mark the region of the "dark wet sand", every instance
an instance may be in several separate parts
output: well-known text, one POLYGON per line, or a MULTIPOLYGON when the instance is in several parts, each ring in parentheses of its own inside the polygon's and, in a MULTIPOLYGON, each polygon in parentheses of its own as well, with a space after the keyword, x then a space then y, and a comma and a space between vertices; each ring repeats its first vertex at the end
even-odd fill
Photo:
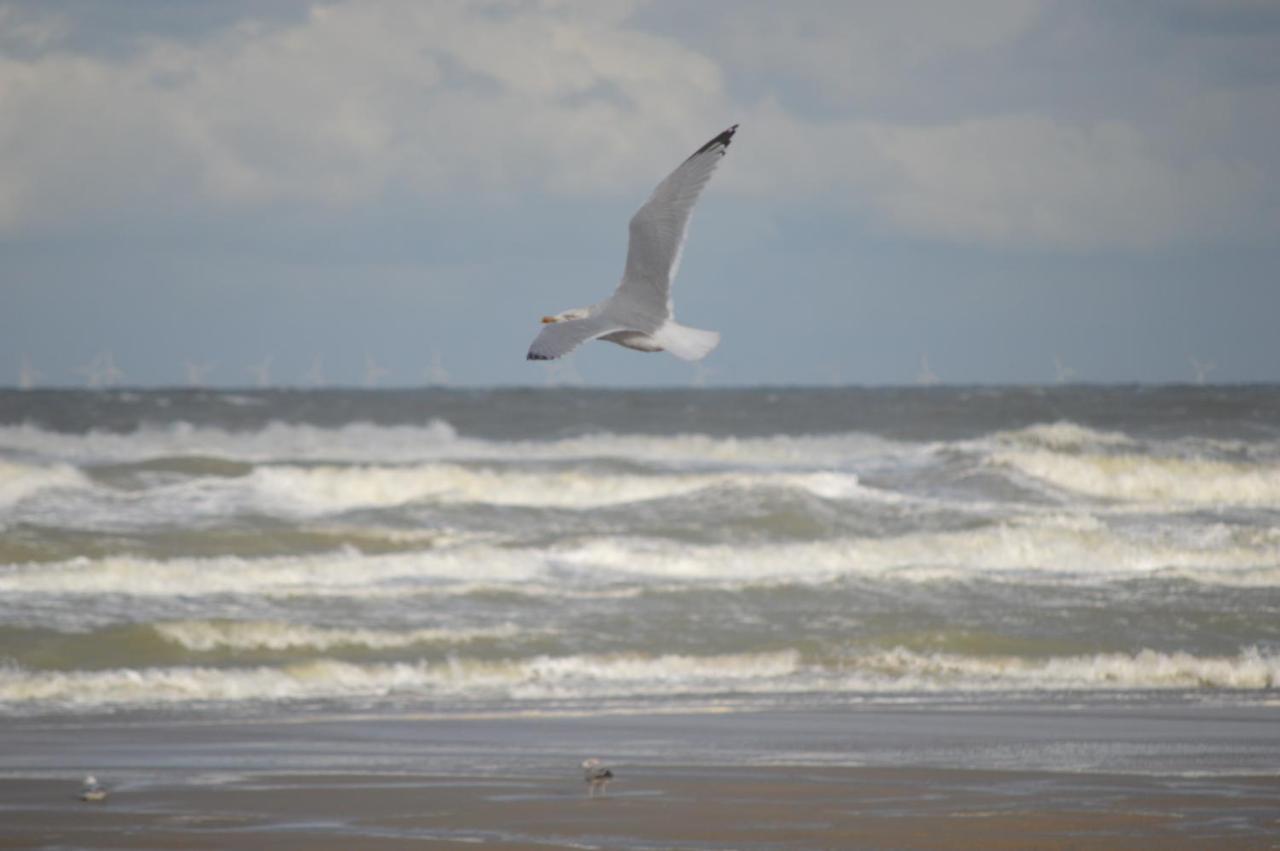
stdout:
POLYGON ((480 718, 409 716, 296 717, 289 719, 118 717, 96 719, 8 719, 0 725, 0 848, 220 849, 581 848, 625 849, 900 848, 1280 848, 1280 730, 1273 707, 1236 711, 1177 708, 1036 707, 978 712, 873 708, 817 712, 480 718), (584 756, 606 757, 619 775, 604 798, 588 800, 577 764, 584 756), (81 777, 93 772, 112 789, 108 801, 93 805, 77 800, 81 777), (1123 769, 1137 758, 1148 768, 1123 769), (814 767, 825 759, 846 765, 814 767), (1001 767, 1014 758, 1023 768, 1001 767))
POLYGON ((522 777, 509 779, 388 775, 271 775, 240 778, 226 785, 134 786, 118 790, 103 804, 76 801, 74 779, 0 780, 3 815, 0 848, 389 849, 479 845, 508 848, 1134 848, 1277 847, 1280 843, 1280 780, 1272 778, 1215 778, 1205 781, 1043 773, 901 769, 738 768, 708 771, 674 767, 660 771, 640 768, 614 784, 606 796, 589 800, 578 785, 559 778, 522 777))

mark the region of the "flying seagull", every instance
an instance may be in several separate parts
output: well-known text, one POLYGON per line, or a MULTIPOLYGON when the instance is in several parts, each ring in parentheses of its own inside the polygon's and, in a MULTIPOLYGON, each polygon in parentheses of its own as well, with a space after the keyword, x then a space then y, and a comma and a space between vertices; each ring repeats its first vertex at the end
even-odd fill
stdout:
POLYGON ((699 148, 664 180, 630 221, 628 252, 622 281, 610 298, 591 306, 541 318, 545 327, 529 347, 528 360, 549 360, 559 358, 588 340, 600 339, 643 352, 667 351, 684 360, 699 361, 718 345, 720 333, 683 326, 674 321, 671 285, 675 278, 693 207, 732 140, 737 128, 735 124, 699 148))
POLYGON ((584 761, 582 765, 584 776, 584 780, 588 785, 588 796, 593 798, 598 787, 603 795, 607 790, 607 785, 614 775, 610 769, 602 765, 599 759, 591 758, 584 761))

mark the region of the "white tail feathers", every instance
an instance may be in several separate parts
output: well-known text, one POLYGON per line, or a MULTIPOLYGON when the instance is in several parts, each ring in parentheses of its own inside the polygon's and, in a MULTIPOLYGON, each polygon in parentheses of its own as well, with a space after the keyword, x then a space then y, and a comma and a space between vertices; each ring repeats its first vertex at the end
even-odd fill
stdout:
POLYGON ((663 349, 684 360, 691 361, 701 360, 717 346, 721 335, 717 332, 692 328, 673 322, 667 322, 652 335, 654 339, 663 349))

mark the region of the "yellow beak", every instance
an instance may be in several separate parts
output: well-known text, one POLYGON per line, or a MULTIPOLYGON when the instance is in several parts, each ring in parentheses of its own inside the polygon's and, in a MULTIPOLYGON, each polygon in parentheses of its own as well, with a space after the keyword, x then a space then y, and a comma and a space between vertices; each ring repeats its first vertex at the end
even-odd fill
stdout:
POLYGON ((545 316, 541 318, 541 324, 549 324, 557 322, 559 320, 553 316, 545 316))

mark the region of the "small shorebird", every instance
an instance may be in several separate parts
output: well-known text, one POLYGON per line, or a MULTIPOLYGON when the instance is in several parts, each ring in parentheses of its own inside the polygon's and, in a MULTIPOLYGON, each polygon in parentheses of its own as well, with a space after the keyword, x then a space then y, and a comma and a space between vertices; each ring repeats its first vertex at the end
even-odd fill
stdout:
POLYGON ((86 802, 99 802, 105 800, 107 796, 107 791, 99 783, 94 775, 88 775, 83 782, 80 799, 86 802))
POLYGON ((602 765, 599 759, 591 758, 583 761, 584 782, 588 783, 588 797, 594 797, 597 787, 601 790, 602 795, 607 792, 607 785, 614 775, 610 769, 602 765))

